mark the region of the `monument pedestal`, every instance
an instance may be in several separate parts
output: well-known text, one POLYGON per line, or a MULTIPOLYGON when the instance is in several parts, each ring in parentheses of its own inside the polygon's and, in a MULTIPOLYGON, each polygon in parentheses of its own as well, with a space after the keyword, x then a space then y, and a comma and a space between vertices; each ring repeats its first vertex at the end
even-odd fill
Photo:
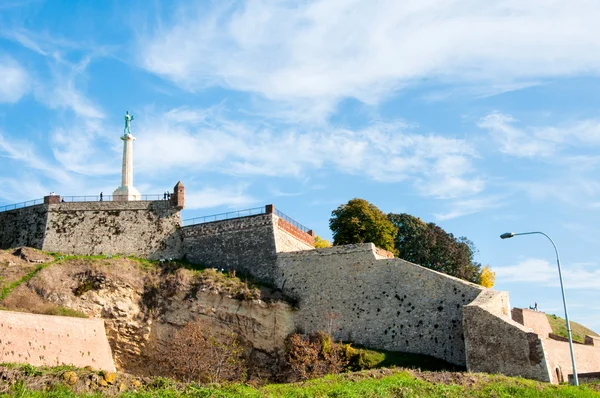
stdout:
POLYGON ((133 142, 136 138, 131 134, 126 134, 120 138, 124 143, 123 151, 122 174, 122 185, 113 192, 113 201, 126 201, 141 200, 141 194, 133 185, 133 142))
POLYGON ((128 201, 141 200, 141 194, 135 187, 131 186, 122 186, 118 188, 113 192, 113 201, 128 201))

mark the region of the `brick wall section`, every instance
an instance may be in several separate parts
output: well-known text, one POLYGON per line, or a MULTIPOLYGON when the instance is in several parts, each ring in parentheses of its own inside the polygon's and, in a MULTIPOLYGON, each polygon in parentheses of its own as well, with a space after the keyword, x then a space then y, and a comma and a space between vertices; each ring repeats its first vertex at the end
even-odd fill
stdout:
POLYGON ((274 214, 263 214, 194 225, 181 228, 183 243, 183 252, 187 261, 217 268, 232 269, 250 275, 264 282, 272 283, 275 266, 276 248, 274 230, 274 214))
POLYGON ((45 235, 48 206, 47 204, 41 204, 13 210, 0 212, 0 249, 6 249, 21 246, 26 246, 41 249, 42 247, 45 235))
POLYGON ((336 338, 375 348, 430 355, 458 365, 465 365, 465 350, 463 338, 462 307, 474 300, 484 288, 399 259, 377 259, 374 244, 368 244, 337 246, 329 248, 287 253, 278 253, 276 283, 286 294, 298 299, 298 310, 295 317, 296 326, 306 332, 332 329, 336 338))
POLYGON ((552 380, 550 368, 544 347, 543 339, 531 330, 511 319, 508 313, 508 297, 506 293, 486 289, 471 303, 465 306, 463 312, 463 322, 466 350, 467 367, 470 372, 500 373, 511 376, 518 376, 547 382, 552 380))
POLYGON ((174 207, 167 201, 131 201, 127 202, 66 202, 48 206, 48 213, 45 238, 42 250, 72 254, 122 254, 153 258, 181 257, 181 239, 179 232, 181 221, 179 210, 174 207))
POLYGON ((103 319, 86 319, 67 317, 40 315, 6 311, 0 311, 0 362, 27 363, 37 366, 73 365, 79 367, 89 366, 98 370, 115 371, 111 350, 105 332, 103 319))
MULTIPOLYGON (((572 365, 569 346, 568 339, 552 333, 552 329, 548 320, 546 313, 522 308, 514 308, 512 311, 512 316, 514 320, 524 325, 526 329, 531 328, 543 341, 545 353, 550 371, 552 382, 556 383, 567 381, 570 374, 572 374, 572 365)), ((592 345, 593 338, 587 336, 586 344, 573 342, 576 364, 578 372, 596 372, 600 371, 600 347, 592 345)))
POLYGON ((314 249, 314 236, 302 231, 285 220, 275 215, 273 216, 275 228, 274 230, 275 236, 276 252, 285 252, 314 249))
POLYGON ((512 319, 521 324, 527 328, 531 328, 537 334, 544 338, 548 337, 551 332, 552 334, 552 329, 547 318, 546 313, 522 308, 512 308, 512 319))
MULTIPOLYGON (((572 374, 572 365, 569 346, 568 342, 559 341, 551 339, 544 339, 544 345, 552 375, 552 382, 557 383, 563 381, 567 381, 570 374, 572 374)), ((573 346, 577 370, 582 373, 596 372, 600 372, 600 347, 578 344, 574 344, 573 346)))

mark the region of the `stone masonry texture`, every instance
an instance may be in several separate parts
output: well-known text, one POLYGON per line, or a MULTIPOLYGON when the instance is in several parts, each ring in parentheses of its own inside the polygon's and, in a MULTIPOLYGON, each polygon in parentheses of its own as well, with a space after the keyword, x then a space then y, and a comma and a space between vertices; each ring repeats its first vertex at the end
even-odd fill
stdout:
POLYGON ((463 314, 463 321, 466 345, 467 369, 474 372, 500 373, 511 376, 517 376, 549 382, 552 380, 549 370, 548 362, 542 339, 536 333, 511 319, 507 309, 508 305, 503 304, 500 296, 500 292, 485 289, 475 301, 464 307, 463 314))
POLYGON ((180 213, 166 201, 131 201, 127 202, 68 202, 55 205, 49 205, 45 239, 41 248, 46 251, 73 254, 124 254, 152 258, 179 257, 181 244, 179 229, 181 225, 180 213))
POLYGON ((0 249, 6 249, 21 246, 26 246, 41 249, 45 235, 48 207, 47 203, 8 211, 0 212, 0 249))
POLYGON ((0 311, 0 358, 2 362, 21 363, 27 363, 38 366, 46 366, 71 365, 79 367, 89 366, 98 370, 115 371, 111 350, 105 333, 104 322, 100 319, 85 319, 68 317, 31 314, 8 311, 0 311))
POLYGON ((425 268, 399 259, 377 259, 375 245, 369 244, 338 246, 330 248, 277 254, 276 284, 285 294, 298 300, 298 310, 296 314, 296 325, 305 332, 320 330, 331 331, 336 338, 379 349, 425 354, 462 366, 466 365, 462 318, 463 306, 473 301, 484 288, 425 268))
POLYGON ((187 226, 181 229, 183 240, 183 252, 187 261, 217 268, 232 269, 245 274, 251 275, 258 280, 267 283, 272 283, 276 265, 276 254, 280 252, 306 250, 314 248, 302 234, 309 236, 273 214, 269 213, 187 226))

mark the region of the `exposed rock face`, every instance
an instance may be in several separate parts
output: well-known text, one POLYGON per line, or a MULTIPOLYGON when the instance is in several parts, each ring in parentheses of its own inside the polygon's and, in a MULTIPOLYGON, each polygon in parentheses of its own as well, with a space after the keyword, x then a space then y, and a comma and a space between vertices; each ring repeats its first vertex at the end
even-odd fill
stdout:
POLYGON ((291 307, 284 303, 266 303, 260 300, 239 300, 218 292, 218 288, 203 286, 194 271, 183 269, 172 270, 144 269, 137 261, 122 259, 92 261, 76 260, 55 264, 43 270, 17 292, 17 296, 35 295, 46 301, 78 311, 93 317, 100 317, 105 320, 106 330, 118 369, 137 374, 150 374, 152 366, 147 359, 153 346, 169 338, 175 328, 182 326, 191 321, 199 321, 214 330, 225 329, 236 332, 252 349, 269 354, 282 349, 286 336, 294 331, 291 307))

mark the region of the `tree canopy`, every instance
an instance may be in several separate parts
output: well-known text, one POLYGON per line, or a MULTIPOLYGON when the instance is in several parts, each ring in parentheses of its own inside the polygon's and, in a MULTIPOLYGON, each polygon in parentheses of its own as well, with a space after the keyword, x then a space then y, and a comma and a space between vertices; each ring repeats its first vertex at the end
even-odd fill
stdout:
POLYGON ((475 247, 473 243, 465 237, 456 238, 452 233, 448 233, 434 223, 425 223, 421 219, 405 213, 399 214, 389 213, 388 218, 398 230, 395 242, 395 247, 399 253, 399 257, 406 260, 437 271, 476 283, 480 281, 481 265, 474 261, 475 247))
POLYGON ((336 210, 332 211, 332 216, 329 221, 330 228, 333 236, 333 244, 337 245, 372 242, 379 247, 393 252, 397 255, 394 245, 394 241, 397 232, 395 227, 388 219, 386 215, 375 206, 364 199, 354 198, 347 203, 339 206, 336 210))
POLYGON ((433 223, 426 223, 419 218, 405 213, 399 214, 391 213, 386 215, 374 205, 363 199, 355 198, 333 210, 330 220, 330 227, 333 234, 333 244, 338 245, 371 242, 379 247, 390 251, 400 258, 437 271, 488 287, 493 286, 495 277, 489 266, 482 267, 480 263, 474 261, 476 249, 473 243, 465 237, 456 238, 452 233, 448 233, 439 226, 433 223))

